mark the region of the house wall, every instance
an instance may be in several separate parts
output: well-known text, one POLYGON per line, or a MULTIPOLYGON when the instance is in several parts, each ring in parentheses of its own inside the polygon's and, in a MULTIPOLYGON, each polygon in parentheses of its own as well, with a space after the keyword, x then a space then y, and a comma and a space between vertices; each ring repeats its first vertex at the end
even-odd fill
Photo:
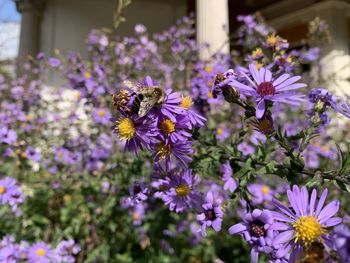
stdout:
MULTIPOLYGON (((93 29, 112 26, 113 12, 116 8, 117 0, 48 0, 46 8, 44 12, 41 28, 40 47, 46 54, 53 54, 56 48, 60 50, 63 55, 70 51, 78 51, 84 56, 88 55, 85 45, 85 41, 89 32, 93 29)), ((116 33, 122 36, 132 34, 135 24, 140 23, 146 25, 151 33, 158 32, 163 30, 174 24, 177 19, 187 14, 187 0, 133 0, 131 5, 125 10, 125 15, 127 22, 121 24, 116 33)))

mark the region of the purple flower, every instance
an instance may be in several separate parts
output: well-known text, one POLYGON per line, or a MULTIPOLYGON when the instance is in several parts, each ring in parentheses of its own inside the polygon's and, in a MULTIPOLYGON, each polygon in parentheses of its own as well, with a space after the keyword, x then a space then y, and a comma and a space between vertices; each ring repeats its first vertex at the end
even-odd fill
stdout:
POLYGON ((178 213, 185 212, 188 208, 198 207, 201 200, 201 197, 199 193, 195 188, 197 184, 197 178, 193 175, 191 170, 186 170, 179 174, 172 175, 166 179, 168 180, 169 188, 165 193, 164 191, 163 200, 166 205, 169 205, 169 209, 178 213))
POLYGON ((202 116, 193 108, 193 104, 192 99, 190 96, 187 96, 182 98, 182 102, 178 105, 188 110, 186 110, 186 114, 188 121, 188 125, 191 130, 194 127, 203 127, 207 119, 202 116))
POLYGON ((223 212, 221 208, 222 200, 214 197, 212 192, 208 192, 206 196, 206 201, 207 202, 202 205, 203 212, 200 214, 196 216, 197 220, 200 222, 201 226, 201 232, 204 237, 207 235, 206 230, 207 227, 211 227, 217 232, 221 231, 221 226, 223 218, 223 212))
POLYGON ((267 210, 254 209, 251 213, 248 213, 244 216, 243 223, 239 223, 234 225, 229 228, 229 233, 232 235, 238 234, 242 235, 247 242, 252 246, 251 255, 251 262, 255 263, 258 262, 258 256, 260 252, 269 253, 274 249, 271 247, 274 236, 274 232, 271 228, 272 223, 274 218, 271 212, 267 210))
POLYGON ((224 186, 224 190, 228 191, 232 193, 235 191, 238 186, 239 185, 237 180, 236 179, 231 176, 233 176, 233 172, 230 164, 228 160, 226 163, 222 165, 220 169, 223 174, 222 180, 225 182, 224 186))
POLYGON ((298 186, 294 185, 292 189, 287 191, 289 201, 291 208, 285 206, 277 200, 273 198, 273 202, 280 211, 281 212, 272 212, 275 221, 280 221, 274 223, 271 228, 280 233, 273 239, 273 246, 277 247, 281 245, 275 255, 279 258, 284 256, 289 252, 291 252, 289 262, 295 262, 302 254, 305 248, 307 248, 314 242, 320 242, 331 247, 329 243, 329 239, 326 228, 332 227, 341 223, 342 219, 339 217, 332 217, 338 212, 340 204, 338 200, 333 201, 324 207, 323 208, 328 192, 327 188, 323 191, 319 200, 316 206, 317 192, 314 188, 309 200, 309 193, 304 185, 300 190, 298 186))
POLYGON ((42 157, 40 152, 34 148, 32 147, 28 147, 25 152, 26 158, 34 162, 38 162, 42 159, 40 158, 42 157))
POLYGON ((337 251, 339 256, 341 260, 341 262, 350 262, 350 245, 349 247, 350 241, 350 227, 345 224, 340 224, 334 228, 334 233, 333 238, 334 242, 334 246, 337 251))
POLYGON ((0 203, 4 205, 8 204, 13 208, 11 209, 16 210, 18 204, 23 203, 25 198, 23 193, 20 188, 16 180, 9 177, 6 177, 0 180, 0 203))
POLYGON ((284 74, 275 79, 272 78, 272 74, 270 70, 262 66, 259 71, 254 64, 249 64, 249 70, 253 80, 245 73, 242 70, 241 73, 246 79, 247 83, 242 83, 237 81, 233 79, 231 81, 232 85, 237 88, 242 92, 248 95, 255 97, 257 103, 256 116, 259 120, 264 115, 265 111, 265 101, 281 102, 292 105, 299 105, 302 100, 303 95, 297 94, 290 91, 302 88, 308 86, 303 83, 295 83, 302 77, 298 76, 291 77, 289 74, 284 74))
POLYGON ((106 124, 110 123, 110 120, 112 116, 110 112, 108 110, 101 108, 97 109, 93 112, 93 119, 98 123, 102 124, 106 124))
POLYGON ((51 258, 53 254, 51 249, 46 243, 42 242, 38 242, 31 246, 28 251, 28 255, 27 255, 29 263, 49 263, 51 262, 51 258))
POLYGON ((161 141, 152 145, 152 148, 154 152, 153 157, 155 161, 161 164, 163 163, 169 168, 173 164, 179 163, 183 168, 187 167, 187 164, 192 161, 192 157, 193 152, 192 143, 189 141, 179 141, 175 143, 169 141, 167 144, 165 141, 161 141))
POLYGON ((137 203, 130 211, 131 216, 133 223, 133 225, 137 226, 142 224, 142 222, 144 218, 145 208, 145 204, 143 203, 137 203))
POLYGON ((252 196, 252 202, 255 204, 260 204, 265 203, 269 204, 271 202, 274 195, 274 191, 268 186, 264 184, 252 184, 248 185, 248 190, 252 196))
POLYGON ((148 150, 151 144, 154 140, 154 137, 158 135, 156 124, 154 120, 146 118, 139 118, 136 116, 130 116, 126 117, 121 117, 119 120, 115 122, 114 131, 117 133, 120 140, 125 141, 125 150, 131 151, 137 154, 137 150, 140 149, 142 150, 145 146, 148 150))
POLYGON ((58 68, 56 67, 60 66, 61 62, 59 59, 55 58, 49 58, 49 64, 54 68, 58 68))
POLYGON ((0 126, 0 143, 5 143, 11 145, 15 144, 17 139, 17 134, 14 130, 8 129, 8 128, 4 126, 0 126))
POLYGON ((179 115, 176 120, 176 122, 174 122, 169 119, 159 119, 159 131, 160 129, 162 135, 162 139, 167 143, 170 141, 174 143, 178 141, 185 141, 189 139, 192 135, 191 133, 187 131, 189 127, 188 124, 189 123, 187 118, 188 117, 179 115))
POLYGON ((228 138, 230 135, 230 130, 226 127, 224 123, 221 123, 217 125, 216 132, 216 136, 217 140, 221 141, 221 142, 228 138))
POLYGON ((248 143, 244 142, 241 143, 237 145, 237 149, 245 156, 255 153, 255 151, 254 147, 250 146, 248 143))
POLYGON ((146 32, 147 30, 147 28, 142 24, 139 24, 135 25, 135 26, 134 30, 136 34, 142 34, 146 32))
POLYGON ((343 99, 338 97, 336 100, 337 101, 332 101, 331 104, 332 108, 337 112, 348 118, 350 118, 350 104, 348 103, 343 99))
POLYGON ((74 240, 70 239, 72 240, 64 240, 60 242, 57 246, 55 250, 55 255, 54 257, 56 262, 60 262, 73 263, 75 262, 75 257, 74 259, 73 255, 77 255, 80 251, 80 246, 76 244, 75 244, 74 240))

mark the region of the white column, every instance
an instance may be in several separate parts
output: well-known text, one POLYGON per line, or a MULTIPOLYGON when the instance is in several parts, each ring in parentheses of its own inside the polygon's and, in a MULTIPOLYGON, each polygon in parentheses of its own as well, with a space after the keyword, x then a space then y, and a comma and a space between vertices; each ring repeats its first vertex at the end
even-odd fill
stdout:
POLYGON ((196 0, 196 19, 197 39, 198 43, 202 44, 206 43, 209 44, 209 48, 202 51, 201 56, 202 59, 207 59, 213 54, 219 51, 225 53, 229 53, 229 42, 228 44, 229 26, 228 0, 196 0))
POLYGON ((17 0, 15 1, 18 12, 22 13, 20 38, 18 60, 18 71, 20 72, 24 61, 26 61, 29 55, 35 56, 39 51, 39 45, 41 14, 44 8, 45 0, 17 0))
POLYGON ((350 11, 350 5, 344 2, 334 1, 329 1, 329 8, 321 11, 318 15, 328 23, 330 32, 332 37, 332 43, 326 46, 322 52, 321 66, 322 64, 321 72, 322 78, 327 81, 328 88, 330 89, 338 95, 350 95, 350 63, 348 27, 348 23, 347 12, 350 11))

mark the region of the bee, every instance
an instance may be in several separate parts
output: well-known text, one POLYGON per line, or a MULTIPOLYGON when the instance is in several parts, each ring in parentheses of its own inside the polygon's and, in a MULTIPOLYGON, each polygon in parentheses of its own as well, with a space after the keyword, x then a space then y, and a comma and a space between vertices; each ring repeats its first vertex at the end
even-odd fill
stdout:
POLYGON ((321 263, 325 262, 325 247, 321 242, 317 241, 316 241, 311 244, 311 245, 306 251, 305 256, 301 262, 306 263, 321 263))
POLYGON ((139 83, 133 82, 126 79, 123 83, 126 87, 136 94, 136 96, 132 104, 131 108, 132 112, 137 113, 139 117, 143 117, 153 108, 162 105, 165 99, 166 95, 165 91, 161 87, 157 86, 147 87, 139 83))

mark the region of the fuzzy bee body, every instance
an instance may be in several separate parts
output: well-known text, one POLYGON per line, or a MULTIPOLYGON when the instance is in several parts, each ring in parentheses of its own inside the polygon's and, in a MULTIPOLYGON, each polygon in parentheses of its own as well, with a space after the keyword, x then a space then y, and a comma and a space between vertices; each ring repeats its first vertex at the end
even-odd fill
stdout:
POLYGON ((151 109, 157 106, 159 106, 164 102, 166 95, 165 91, 160 87, 157 86, 149 87, 142 86, 141 84, 126 80, 123 82, 126 87, 127 87, 133 92, 137 95, 136 96, 132 104, 131 110, 135 113, 140 117, 144 117, 151 109))

